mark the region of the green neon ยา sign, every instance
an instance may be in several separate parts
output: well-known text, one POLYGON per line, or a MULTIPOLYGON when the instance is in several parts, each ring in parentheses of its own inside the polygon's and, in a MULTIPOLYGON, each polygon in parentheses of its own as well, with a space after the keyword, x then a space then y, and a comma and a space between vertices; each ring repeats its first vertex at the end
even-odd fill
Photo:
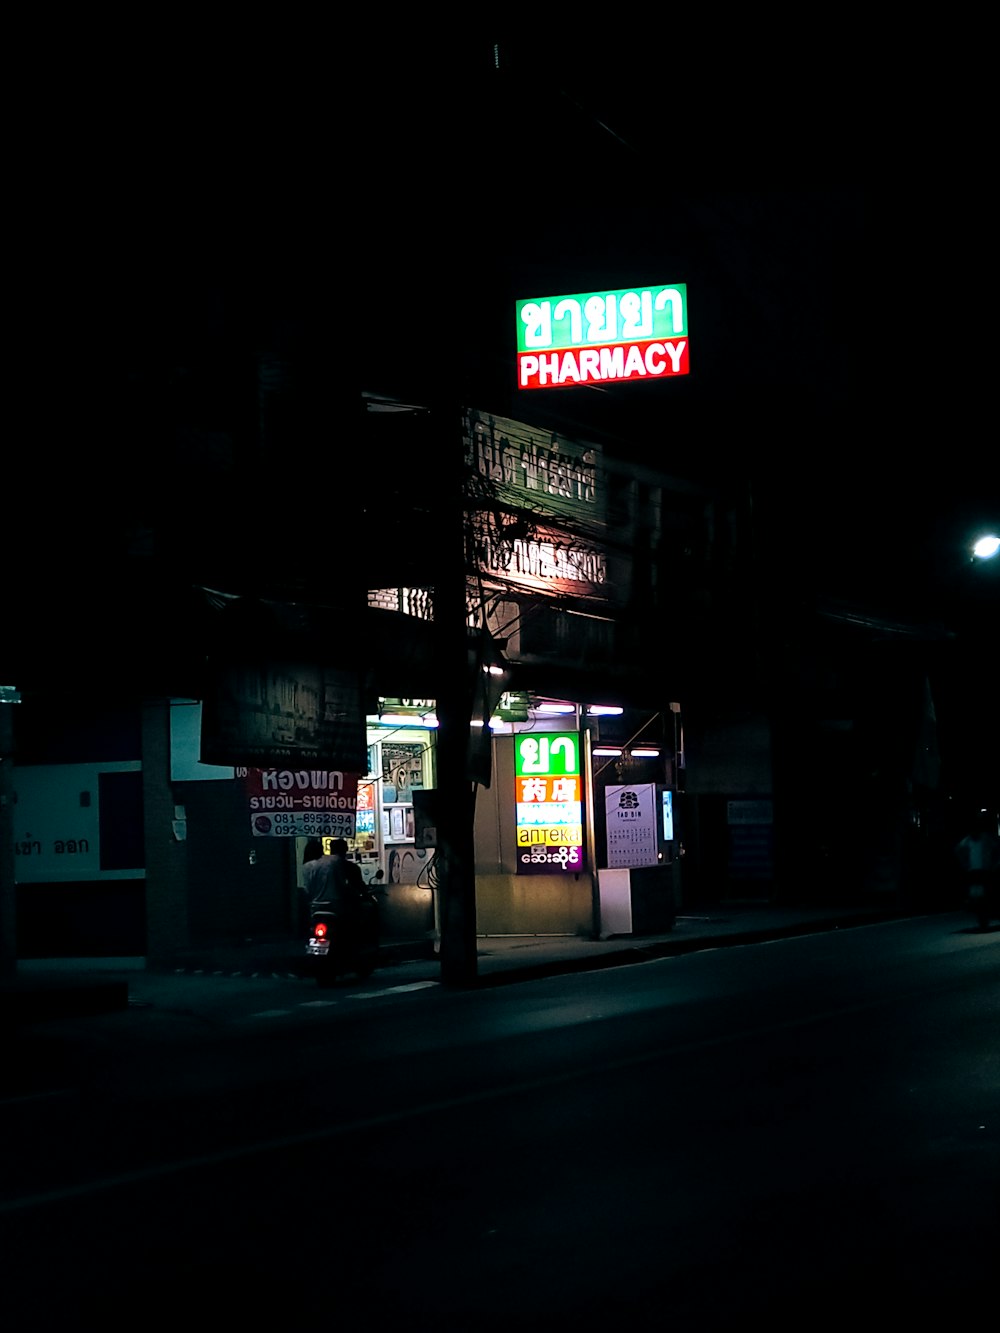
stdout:
POLYGON ((562 349, 675 338, 687 335, 687 312, 686 283, 630 289, 518 300, 516 306, 517 352, 562 349))
POLYGON ((578 736, 574 733, 544 733, 539 735, 523 736, 519 738, 515 754, 516 776, 579 776, 578 736))

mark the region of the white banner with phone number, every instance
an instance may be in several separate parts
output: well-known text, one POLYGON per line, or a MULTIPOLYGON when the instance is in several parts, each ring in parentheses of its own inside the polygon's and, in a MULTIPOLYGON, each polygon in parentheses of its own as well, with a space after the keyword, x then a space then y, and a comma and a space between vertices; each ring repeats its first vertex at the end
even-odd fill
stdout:
POLYGON ((245 785, 252 835, 258 837, 355 837, 356 813, 359 775, 335 770, 293 770, 238 768, 235 776, 245 785))
POLYGON ((353 838, 355 834, 355 816, 353 812, 314 812, 279 812, 271 814, 255 814, 251 816, 251 830, 254 837, 320 837, 327 836, 353 838))

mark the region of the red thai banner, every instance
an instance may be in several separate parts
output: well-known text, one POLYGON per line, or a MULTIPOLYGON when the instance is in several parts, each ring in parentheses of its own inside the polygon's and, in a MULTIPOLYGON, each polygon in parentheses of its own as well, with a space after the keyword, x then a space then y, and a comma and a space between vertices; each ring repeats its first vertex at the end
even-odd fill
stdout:
POLYGON ((242 776, 245 786, 253 836, 354 837, 360 775, 327 769, 297 770, 251 768, 237 770, 237 778, 242 776))

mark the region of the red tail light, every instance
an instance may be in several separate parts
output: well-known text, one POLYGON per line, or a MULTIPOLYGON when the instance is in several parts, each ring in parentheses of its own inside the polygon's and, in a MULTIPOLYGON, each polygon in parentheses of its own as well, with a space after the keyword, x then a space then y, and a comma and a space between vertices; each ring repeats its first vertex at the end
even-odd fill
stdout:
POLYGON ((321 921, 314 924, 314 936, 317 938, 322 939, 326 937, 327 933, 327 924, 321 921))

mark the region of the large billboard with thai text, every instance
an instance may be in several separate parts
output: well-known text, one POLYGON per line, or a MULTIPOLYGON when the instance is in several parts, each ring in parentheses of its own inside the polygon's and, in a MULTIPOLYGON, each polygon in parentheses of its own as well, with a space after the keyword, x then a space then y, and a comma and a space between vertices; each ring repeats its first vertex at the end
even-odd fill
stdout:
POLYGON ((607 560, 603 545, 606 511, 600 445, 580 441, 518 421, 467 408, 463 419, 467 460, 472 470, 487 481, 507 521, 485 506, 470 508, 479 573, 503 579, 505 585, 544 594, 584 598, 609 596, 607 560))
POLYGON ((289 767, 321 766, 362 773, 367 765, 366 721, 362 705, 359 673, 315 663, 275 661, 265 656, 255 660, 247 656, 240 660, 209 659, 201 722, 200 760, 203 764, 289 767))
POLYGON ((621 381, 634 382, 670 378, 689 373, 689 361, 686 284, 656 285, 641 288, 523 299, 516 302, 517 386, 524 390, 574 386, 621 381))
POLYGON ((530 424, 475 409, 465 409, 463 424, 467 459, 474 471, 489 482, 499 500, 540 518, 570 519, 589 527, 603 525, 607 505, 601 475, 601 447, 596 443, 578 440, 530 424))

